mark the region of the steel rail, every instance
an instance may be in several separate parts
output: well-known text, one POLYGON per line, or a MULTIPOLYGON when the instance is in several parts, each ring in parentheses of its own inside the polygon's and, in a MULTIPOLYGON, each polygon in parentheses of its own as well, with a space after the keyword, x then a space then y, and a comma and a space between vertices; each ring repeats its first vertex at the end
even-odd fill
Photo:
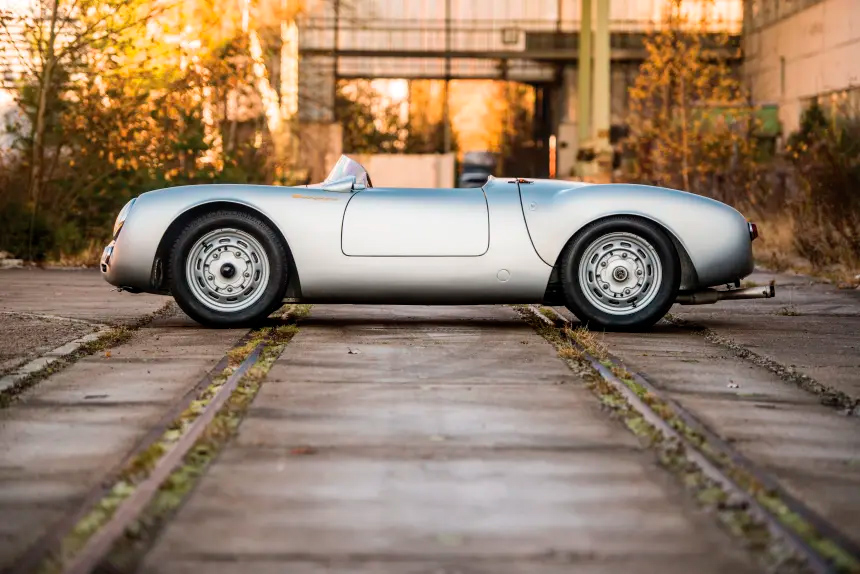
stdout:
POLYGON ((157 492, 161 485, 178 466, 237 387, 240 381, 259 358, 266 343, 262 340, 250 353, 217 391, 198 416, 177 441, 158 461, 152 471, 118 507, 109 521, 87 540, 85 545, 62 570, 63 574, 86 574, 93 571, 130 524, 140 515, 157 492))
MULTIPOLYGON (((632 408, 636 411, 666 439, 683 445, 686 457, 701 470, 703 474, 721 486, 723 490, 743 500, 751 514, 765 525, 772 536, 781 541, 806 563, 814 572, 823 573, 839 572, 829 559, 823 556, 793 530, 787 526, 752 494, 731 477, 695 444, 673 427, 609 369, 577 342, 570 340, 594 370, 624 398, 632 408)), ((706 444, 719 454, 728 458, 732 464, 758 481, 769 491, 774 492, 786 507, 816 529, 819 534, 853 557, 860 559, 860 549, 837 529, 801 502, 787 493, 774 478, 737 451, 698 420, 695 416, 654 386, 650 380, 627 367, 623 361, 611 354, 607 354, 608 361, 630 373, 635 381, 669 408, 670 412, 703 438, 706 444)), ((536 305, 528 305, 529 311, 542 321, 555 327, 557 323, 545 316, 536 305)), ((567 326, 572 322, 554 309, 550 308, 554 315, 567 326)))
MULTIPOLYGON (((102 479, 83 497, 83 502, 52 524, 41 537, 31 544, 9 569, 2 571, 7 574, 22 574, 35 571, 46 556, 54 554, 62 542, 62 538, 66 535, 109 493, 111 488, 120 478, 122 473, 132 461, 161 439, 163 435, 175 421, 205 389, 211 385, 217 375, 225 370, 231 361, 227 352, 217 364, 186 392, 179 400, 175 401, 161 417, 120 461, 112 467, 102 479)), ((236 342, 232 349, 244 347, 254 334, 250 330, 236 342)))

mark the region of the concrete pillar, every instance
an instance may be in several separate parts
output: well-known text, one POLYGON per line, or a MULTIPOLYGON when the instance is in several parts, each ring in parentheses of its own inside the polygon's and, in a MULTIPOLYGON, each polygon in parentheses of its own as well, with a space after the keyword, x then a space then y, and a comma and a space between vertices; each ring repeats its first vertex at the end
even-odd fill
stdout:
POLYGON ((592 0, 581 0, 580 28, 579 43, 577 93, 578 106, 577 119, 578 147, 591 139, 591 105, 592 79, 591 70, 592 66, 591 57, 592 38, 591 29, 591 6, 592 0))
POLYGON ((610 148, 609 138, 611 101, 610 92, 610 35, 609 26, 610 0, 596 0, 597 4, 594 43, 594 80, 593 103, 593 129, 595 140, 595 151, 599 154, 610 148))
POLYGON ((578 125, 581 125, 581 111, 577 105, 581 100, 581 93, 577 85, 577 72, 571 65, 561 70, 559 92, 560 92, 558 116, 556 135, 556 165, 558 178, 566 178, 576 174, 576 156, 582 140, 578 133, 578 125))

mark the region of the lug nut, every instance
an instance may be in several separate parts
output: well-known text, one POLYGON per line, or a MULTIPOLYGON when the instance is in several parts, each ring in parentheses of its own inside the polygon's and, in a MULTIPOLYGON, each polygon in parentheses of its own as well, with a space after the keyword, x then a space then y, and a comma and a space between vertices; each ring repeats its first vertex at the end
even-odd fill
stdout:
POLYGON ((235 251, 235 254, 237 258, 241 258, 241 253, 237 251, 236 253, 235 251))
POLYGON ((602 261, 600 265, 602 266, 600 267, 605 267, 607 266, 607 262, 606 261, 602 261))
POLYGON ((218 259, 219 258, 219 254, 217 252, 212 255, 213 260, 214 259, 218 259))
POLYGON ((639 268, 636 272, 637 276, 641 276, 643 275, 643 271, 640 269, 639 268))
POLYGON ((605 283, 606 284, 602 284, 604 285, 602 286, 604 290, 608 290, 609 288, 609 284, 605 283))
POLYGON ((233 288, 231 287, 227 287, 227 291, 230 292, 234 291, 233 290, 233 288))
POLYGON ((622 258, 625 259, 629 256, 628 255, 627 253, 622 253, 622 258))
POLYGON ((249 278, 250 277, 250 273, 246 272, 243 274, 245 278, 249 278))
POLYGON ((631 291, 629 288, 627 289, 625 289, 624 293, 625 295, 629 295, 631 291))
POLYGON ((214 276, 213 275, 209 275, 208 278, 209 281, 214 280, 214 276))

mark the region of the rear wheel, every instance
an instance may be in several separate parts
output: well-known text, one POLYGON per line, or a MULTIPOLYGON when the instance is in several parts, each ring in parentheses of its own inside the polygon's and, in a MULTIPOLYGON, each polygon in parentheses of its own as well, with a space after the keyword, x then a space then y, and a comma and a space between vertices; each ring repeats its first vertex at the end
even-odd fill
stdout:
POLYGON ((285 248, 274 230, 262 220, 246 213, 237 211, 218 211, 200 216, 187 225, 178 236, 171 252, 169 266, 169 284, 173 295, 180 307, 193 319, 207 326, 228 327, 255 323, 264 319, 282 303, 287 283, 287 260, 285 248))
POLYGON ((680 262, 673 244, 663 231, 653 223, 631 217, 612 217, 587 226, 568 245, 563 253, 561 267, 563 287, 568 308, 584 323, 593 328, 616 330, 634 330, 649 327, 662 318, 674 302, 680 282, 680 262))

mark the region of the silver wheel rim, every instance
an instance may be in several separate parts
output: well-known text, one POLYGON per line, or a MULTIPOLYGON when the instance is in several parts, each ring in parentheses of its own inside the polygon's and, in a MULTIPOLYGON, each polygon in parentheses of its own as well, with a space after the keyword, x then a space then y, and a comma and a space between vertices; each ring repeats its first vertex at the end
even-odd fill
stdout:
POLYGON ((265 251, 259 242, 249 234, 238 229, 225 228, 209 232, 195 242, 190 251, 186 263, 186 274, 187 282, 195 298, 210 309, 226 312, 236 312, 252 306, 262 295, 268 283, 270 271, 270 265, 265 251))
POLYGON ((614 315, 630 315, 640 310, 653 301, 659 291, 662 280, 662 267, 660 259, 654 247, 644 239, 634 234, 622 232, 615 232, 603 236, 591 243, 585 251, 579 266, 579 282, 585 296, 592 305, 601 311, 614 315))

